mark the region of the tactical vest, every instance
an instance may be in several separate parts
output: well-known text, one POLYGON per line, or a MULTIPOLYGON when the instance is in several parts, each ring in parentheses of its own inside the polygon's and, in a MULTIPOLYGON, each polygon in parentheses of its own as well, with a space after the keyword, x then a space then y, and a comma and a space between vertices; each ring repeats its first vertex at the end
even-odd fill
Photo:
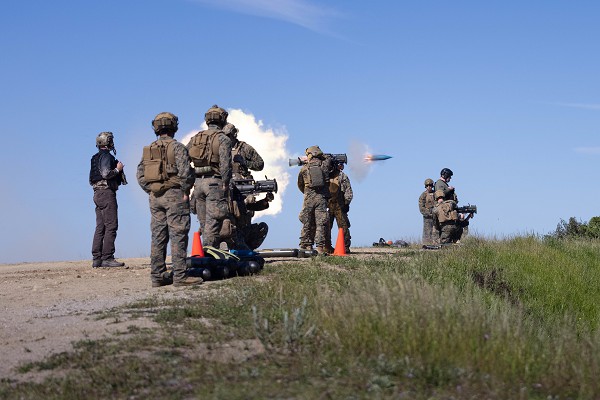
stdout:
MULTIPOLYGON (((239 162, 233 162, 232 165, 232 170, 233 174, 241 176, 245 178, 251 175, 249 172, 249 170, 246 166, 239 162)), ((232 151, 232 160, 234 159, 236 155, 243 157, 242 153, 241 155, 242 142, 238 140, 238 142, 232 151)))
POLYGON ((219 163, 219 151, 220 143, 218 139, 218 135, 223 132, 219 130, 208 129, 208 130, 201 131, 191 139, 191 145, 189 148, 189 154, 194 164, 196 175, 207 175, 220 174, 219 163))
POLYGON ((435 211, 437 214, 438 223, 455 222, 459 220, 458 216, 458 212, 456 210, 456 203, 452 200, 447 200, 440 203, 436 206, 435 211))
MULTIPOLYGON (((105 150, 101 150, 93 156, 92 155, 90 169, 89 180, 90 186, 104 179, 100 172, 100 157, 105 150)), ((112 186, 118 187, 121 183, 121 174, 117 174, 114 178, 110 179, 109 186, 114 189, 112 186)), ((107 152, 107 154, 110 158, 110 169, 115 169, 117 165, 117 161, 111 154, 107 152)))
POLYGON ((144 178, 150 185, 150 190, 155 193, 163 192, 168 189, 174 187, 180 187, 179 179, 177 175, 178 171, 175 156, 173 143, 176 141, 172 139, 163 140, 161 139, 154 142, 148 146, 144 146, 142 160, 144 168, 144 178))
POLYGON ((306 179, 305 186, 312 189, 319 189, 324 187, 327 180, 322 165, 322 161, 314 158, 307 163, 306 167, 306 171, 307 171, 305 175, 306 179))
POLYGON ((340 177, 338 173, 335 177, 331 178, 330 177, 329 190, 332 197, 333 198, 337 195, 340 190, 340 177))

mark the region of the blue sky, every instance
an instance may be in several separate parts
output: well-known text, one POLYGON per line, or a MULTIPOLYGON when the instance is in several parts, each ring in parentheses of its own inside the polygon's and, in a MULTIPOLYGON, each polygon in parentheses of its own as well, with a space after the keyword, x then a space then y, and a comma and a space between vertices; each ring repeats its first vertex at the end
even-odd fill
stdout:
MULTIPOLYGON (((108 130, 114 132, 119 159, 123 161, 131 184, 118 191, 120 222, 116 257, 148 257, 150 242, 148 199, 135 182, 135 170, 143 147, 155 138, 149 122, 158 112, 171 111, 180 117, 179 138, 200 128, 205 110, 214 104, 254 117, 264 128, 286 138, 286 153, 297 154, 316 143, 326 152, 347 153, 354 142, 362 143, 374 152, 393 155, 393 159, 373 165, 365 180, 353 180, 355 198, 350 211, 353 245, 370 245, 379 238, 415 240, 421 235, 421 219, 416 203, 426 177, 437 179, 442 168, 451 167, 460 202, 477 204, 480 212, 473 221, 472 230, 480 235, 501 237, 526 233, 548 233, 561 220, 573 216, 585 221, 598 214, 593 183, 600 155, 600 55, 598 48, 600 3, 593 1, 455 1, 404 1, 390 2, 287 0, 175 0, 3 1, 4 20, 0 28, 0 106, 3 146, 0 206, 4 213, 0 235, 0 262, 89 259, 95 221, 92 194, 87 179, 97 133, 108 130)), ((271 227, 264 247, 297 247, 300 228, 298 217, 302 199, 294 184, 298 169, 288 168, 292 183, 284 192, 281 213, 263 218, 271 227)))

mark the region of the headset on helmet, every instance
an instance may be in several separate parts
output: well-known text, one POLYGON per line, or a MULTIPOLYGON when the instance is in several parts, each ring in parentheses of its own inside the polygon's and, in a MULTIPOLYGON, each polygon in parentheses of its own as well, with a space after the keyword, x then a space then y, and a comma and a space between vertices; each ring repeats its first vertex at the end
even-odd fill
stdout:
POLYGON ((97 148, 106 147, 110 150, 112 150, 116 155, 116 150, 114 146, 114 142, 113 133, 111 132, 101 132, 96 138, 96 146, 97 148))
POLYGON ((427 178, 424 182, 425 187, 430 186, 434 186, 434 182, 431 178, 427 178))
POLYGON ((449 178, 453 176, 453 171, 448 168, 443 168, 440 173, 440 176, 445 179, 449 178))
POLYGON ((223 127, 227 122, 228 113, 222 108, 217 105, 213 105, 205 114, 205 122, 208 124, 214 123, 221 127, 223 127))
POLYGON ((178 129, 178 117, 173 114, 169 112, 160 112, 152 121, 152 126, 154 130, 157 135, 163 133, 175 133, 178 129))
POLYGON ((237 134, 239 131, 233 124, 229 123, 227 123, 223 128, 223 132, 232 139, 236 139, 237 138, 237 134))

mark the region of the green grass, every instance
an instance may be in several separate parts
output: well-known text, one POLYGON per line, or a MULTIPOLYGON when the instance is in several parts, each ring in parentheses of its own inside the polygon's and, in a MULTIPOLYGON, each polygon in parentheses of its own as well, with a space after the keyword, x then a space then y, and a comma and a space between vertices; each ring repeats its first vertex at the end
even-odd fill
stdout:
POLYGON ((103 398, 285 398, 306 399, 323 398, 346 399, 379 398, 435 399, 460 398, 595 399, 600 392, 600 333, 598 329, 600 306, 600 242, 590 241, 562 241, 532 237, 518 237, 501 241, 487 241, 473 238, 459 247, 435 251, 400 250, 390 255, 374 255, 368 260, 346 257, 315 258, 305 263, 267 264, 261 278, 235 278, 192 291, 193 299, 161 301, 154 298, 105 314, 111 318, 149 317, 159 323, 159 328, 136 330, 104 341, 81 341, 73 351, 22 366, 21 372, 50 371, 50 377, 41 383, 0 382, 0 398, 46 398, 50 399, 103 398), (226 355, 242 356, 233 362, 226 355))

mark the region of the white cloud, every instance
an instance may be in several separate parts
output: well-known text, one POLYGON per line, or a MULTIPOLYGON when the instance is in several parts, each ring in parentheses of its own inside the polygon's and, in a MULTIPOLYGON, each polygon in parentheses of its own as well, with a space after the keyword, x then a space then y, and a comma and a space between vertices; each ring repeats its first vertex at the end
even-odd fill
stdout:
MULTIPOLYGON (((227 121, 235 125, 239 131, 238 135, 238 139, 251 145, 260 154, 264 161, 264 167, 263 171, 253 171, 254 180, 263 180, 266 175, 270 179, 277 179, 278 191, 275 195, 275 199, 270 203, 270 207, 266 210, 256 213, 256 217, 267 215, 275 215, 281 213, 283 206, 283 195, 289 183, 290 179, 288 160, 290 156, 286 148, 286 144, 288 137, 287 133, 284 128, 278 129, 266 128, 261 120, 257 121, 254 115, 238 109, 228 109, 229 114, 227 121)), ((181 140, 181 143, 186 144, 198 131, 193 131, 184 136, 181 140)), ((204 122, 200 129, 206 129, 206 125, 204 122)), ((258 200, 265 195, 257 195, 258 200)))
POLYGON ((333 9, 314 4, 306 0, 193 0, 193 1, 211 6, 236 12, 285 21, 305 28, 317 32, 324 33, 328 33, 327 27, 330 20, 341 16, 341 13, 333 9))

